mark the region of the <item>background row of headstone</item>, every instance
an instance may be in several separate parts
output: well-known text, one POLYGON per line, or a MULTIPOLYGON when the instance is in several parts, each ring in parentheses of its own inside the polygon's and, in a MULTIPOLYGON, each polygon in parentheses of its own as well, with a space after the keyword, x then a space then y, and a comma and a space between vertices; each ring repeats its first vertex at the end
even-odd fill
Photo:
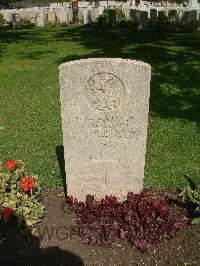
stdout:
MULTIPOLYGON (((137 26, 141 29, 147 30, 148 26, 148 22, 161 23, 167 20, 171 22, 175 22, 179 21, 184 23, 188 23, 192 21, 200 21, 200 10, 178 9, 167 9, 163 10, 159 9, 146 9, 132 8, 127 6, 122 8, 125 15, 125 20, 131 22, 136 25, 141 24, 145 26, 137 26)), ((32 24, 34 24, 38 27, 44 27, 44 23, 58 23, 73 24, 73 13, 72 9, 57 8, 53 9, 47 9, 31 8, 33 9, 8 10, 4 10, 0 11, 2 13, 6 23, 12 23, 14 28, 20 27, 20 22, 28 21, 32 24)), ((97 8, 85 7, 87 8, 79 8, 78 18, 81 23, 86 24, 92 23, 96 21, 99 16, 103 14, 104 8, 101 6, 97 8)), ((108 21, 112 24, 115 24, 116 20, 116 10, 111 8, 109 11, 108 21)))
MULTIPOLYGON (((73 13, 72 9, 43 9, 35 8, 31 9, 22 9, 18 10, 16 9, 8 10, 4 10, 0 11, 2 14, 6 24, 15 24, 15 21, 28 21, 32 24, 34 24, 39 27, 39 26, 43 27, 45 23, 49 22, 50 23, 64 23, 69 24, 73 23, 73 13)), ((92 8, 88 7, 90 8, 80 8, 79 11, 78 16, 80 21, 85 24, 95 22, 99 15, 103 13, 104 8, 101 7, 97 8, 92 8)), ((20 23, 20 22, 16 23, 19 27, 20 23)))
POLYGON ((174 9, 170 9, 160 10, 154 9, 146 10, 142 10, 126 7, 124 7, 124 11, 125 17, 127 21, 131 21, 137 23, 139 14, 140 13, 144 14, 144 19, 155 22, 156 21, 161 21, 165 19, 167 19, 171 21, 183 21, 187 22, 194 21, 199 21, 200 19, 200 10, 178 9, 180 10, 174 9))
MULTIPOLYGON (((183 2, 181 3, 177 3, 169 1, 160 1, 160 2, 137 0, 129 0, 125 2, 123 1, 119 1, 109 0, 109 5, 114 6, 122 5, 127 6, 137 6, 135 5, 150 7, 154 6, 157 7, 164 7, 162 6, 169 7, 181 7, 186 6, 188 5, 188 1, 183 2)), ((68 1, 69 2, 64 1, 59 3, 51 3, 38 1, 38 3, 35 1, 24 0, 24 1, 19 2, 10 4, 11 9, 12 8, 27 8, 40 7, 59 8, 69 8, 70 2, 68 1)), ((107 1, 99 1, 95 0, 93 1, 79 1, 79 6, 81 7, 85 7, 89 5, 95 6, 96 8, 96 2, 99 2, 99 5, 102 6, 107 7, 107 1)), ((189 2, 196 1, 194 0, 190 0, 189 2)))

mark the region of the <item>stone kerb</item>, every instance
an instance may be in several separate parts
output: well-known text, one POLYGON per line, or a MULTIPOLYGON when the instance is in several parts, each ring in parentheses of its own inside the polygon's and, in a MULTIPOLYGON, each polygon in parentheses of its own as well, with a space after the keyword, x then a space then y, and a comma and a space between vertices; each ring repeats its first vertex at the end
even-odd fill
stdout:
POLYGON ((93 8, 91 11, 91 16, 92 22, 96 22, 97 19, 99 15, 99 9, 97 8, 93 8))
POLYGON ((129 190, 138 193, 142 190, 144 173, 147 129, 150 89, 151 68, 148 64, 133 60, 105 58, 93 58, 74 61, 62 64, 59 68, 60 93, 62 124, 64 150, 67 185, 67 193, 76 197, 80 200, 84 200, 87 194, 92 194, 99 198, 112 194, 123 200, 129 190))

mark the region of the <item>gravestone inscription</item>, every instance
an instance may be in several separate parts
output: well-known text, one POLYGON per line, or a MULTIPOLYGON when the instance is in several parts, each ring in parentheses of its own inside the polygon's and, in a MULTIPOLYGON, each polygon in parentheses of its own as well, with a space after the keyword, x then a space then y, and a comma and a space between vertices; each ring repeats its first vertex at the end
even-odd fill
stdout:
POLYGON ((62 125, 65 160, 65 166, 67 182, 67 191, 68 195, 72 195, 80 200, 85 200, 86 194, 93 194, 99 199, 107 195, 116 195, 119 199, 123 200, 129 190, 138 193, 142 190, 144 173, 147 128, 150 85, 151 69, 148 64, 132 60, 104 58, 94 59, 78 60, 62 64, 59 69, 62 125))

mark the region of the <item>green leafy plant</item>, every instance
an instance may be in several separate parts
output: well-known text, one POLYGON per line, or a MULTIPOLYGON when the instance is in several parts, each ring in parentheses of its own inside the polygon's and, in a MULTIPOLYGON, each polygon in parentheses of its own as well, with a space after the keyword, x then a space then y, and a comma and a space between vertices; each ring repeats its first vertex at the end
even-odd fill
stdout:
POLYGON ((188 187, 187 187, 178 195, 181 196, 183 201, 187 201, 193 205, 194 207, 194 213, 199 217, 195 217, 191 222, 193 224, 199 224, 200 222, 200 189, 197 185, 196 187, 190 183, 188 187))
POLYGON ((122 9, 122 6, 118 7, 116 7, 116 17, 117 21, 125 21, 125 14, 122 9))
POLYGON ((41 190, 37 183, 38 176, 34 175, 30 177, 26 174, 25 170, 25 166, 23 162, 19 160, 10 160, 4 165, 0 161, 0 220, 7 222, 11 215, 17 218, 19 228, 21 228, 25 225, 29 227, 40 222, 44 214, 44 207, 37 199, 41 190))
POLYGON ((4 18, 2 13, 0 13, 0 25, 6 24, 6 20, 4 18))
POLYGON ((21 18, 20 20, 22 27, 26 28, 30 28, 34 26, 34 22, 33 24, 30 19, 26 18, 21 18))
MULTIPOLYGON (((102 25, 107 23, 108 22, 108 18, 109 8, 107 8, 103 11, 102 15, 100 15, 97 19, 97 21, 98 25, 102 25)), ((121 6, 119 7, 117 7, 115 8, 116 12, 116 20, 122 22, 126 21, 125 20, 125 15, 123 11, 121 6)))
POLYGON ((106 10, 105 8, 102 14, 103 15, 100 15, 97 19, 97 24, 100 26, 106 24, 108 21, 108 10, 106 7, 106 10))

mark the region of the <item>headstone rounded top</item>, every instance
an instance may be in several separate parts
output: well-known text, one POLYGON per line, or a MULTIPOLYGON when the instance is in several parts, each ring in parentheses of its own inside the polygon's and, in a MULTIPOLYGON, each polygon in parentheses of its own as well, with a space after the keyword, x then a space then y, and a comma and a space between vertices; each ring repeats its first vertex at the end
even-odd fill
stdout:
POLYGON ((112 64, 118 63, 125 62, 128 64, 132 64, 151 69, 151 66, 147 63, 140 61, 128 59, 116 58, 90 58, 86 59, 83 59, 77 60, 66 62, 64 63, 59 66, 59 70, 61 70, 63 67, 71 65, 84 63, 101 62, 106 62, 106 63, 110 62, 112 64))

